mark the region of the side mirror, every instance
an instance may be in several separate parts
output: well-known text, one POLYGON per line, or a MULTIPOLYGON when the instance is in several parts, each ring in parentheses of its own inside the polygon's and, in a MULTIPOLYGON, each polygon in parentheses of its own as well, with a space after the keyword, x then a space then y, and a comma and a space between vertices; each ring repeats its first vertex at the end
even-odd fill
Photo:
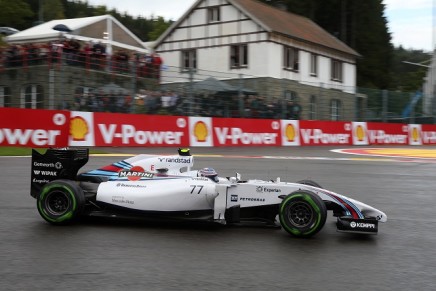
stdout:
POLYGON ((236 173, 236 175, 235 176, 237 181, 240 181, 241 179, 241 174, 240 173, 236 173))

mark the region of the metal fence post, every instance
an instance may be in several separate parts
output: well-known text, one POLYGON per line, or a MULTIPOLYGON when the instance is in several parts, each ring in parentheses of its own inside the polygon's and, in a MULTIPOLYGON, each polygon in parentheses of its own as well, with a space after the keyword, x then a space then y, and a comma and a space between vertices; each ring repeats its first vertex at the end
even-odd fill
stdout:
POLYGON ((387 119, 388 107, 388 91, 386 90, 382 90, 382 121, 385 122, 386 122, 388 118, 387 119))
POLYGON ((245 117, 244 105, 243 98, 243 76, 240 72, 239 76, 238 89, 238 102, 239 112, 240 116, 245 117))
POLYGON ((189 111, 188 115, 194 115, 193 112, 193 107, 194 101, 193 92, 194 72, 193 68, 190 68, 189 71, 189 84, 188 91, 189 107, 189 111))

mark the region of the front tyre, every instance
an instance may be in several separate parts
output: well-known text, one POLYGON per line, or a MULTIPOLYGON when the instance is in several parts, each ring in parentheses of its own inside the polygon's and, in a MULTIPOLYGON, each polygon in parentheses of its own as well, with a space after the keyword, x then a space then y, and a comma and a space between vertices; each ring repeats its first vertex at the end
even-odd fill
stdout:
POLYGON ((327 217, 327 210, 325 204, 319 196, 312 192, 307 190, 298 190, 293 192, 284 198, 280 205, 279 214, 280 223, 285 230, 292 235, 298 237, 309 237, 320 231, 324 225, 327 217))
POLYGON ((66 224, 73 221, 78 218, 83 211, 85 200, 83 191, 74 181, 68 180, 55 180, 43 186, 37 200, 37 207, 38 211, 43 218, 50 223, 57 225, 66 224))

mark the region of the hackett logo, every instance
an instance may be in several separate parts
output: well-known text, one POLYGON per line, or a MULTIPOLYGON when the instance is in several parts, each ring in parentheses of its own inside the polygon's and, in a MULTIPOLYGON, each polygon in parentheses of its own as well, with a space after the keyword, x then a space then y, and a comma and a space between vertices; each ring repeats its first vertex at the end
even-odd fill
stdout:
POLYGON ((172 145, 177 144, 181 144, 181 139, 184 134, 183 132, 165 131, 147 131, 137 130, 135 126, 126 124, 118 126, 117 124, 98 124, 98 127, 103 138, 105 144, 112 144, 115 139, 121 139, 121 143, 126 145, 131 143, 140 144, 157 144, 155 145, 164 144, 172 145))

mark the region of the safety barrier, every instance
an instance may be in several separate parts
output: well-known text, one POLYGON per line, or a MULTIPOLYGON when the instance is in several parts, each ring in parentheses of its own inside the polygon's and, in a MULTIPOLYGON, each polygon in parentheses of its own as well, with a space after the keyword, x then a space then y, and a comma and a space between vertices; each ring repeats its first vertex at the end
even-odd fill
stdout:
POLYGON ((291 120, 277 119, 252 119, 150 115, 53 110, 42 110, 11 108, 0 108, 0 146, 51 147, 83 146, 90 147, 96 146, 101 147, 119 146, 128 147, 211 147, 271 146, 364 145, 436 145, 436 125, 422 124, 401 124, 365 122, 291 120))

